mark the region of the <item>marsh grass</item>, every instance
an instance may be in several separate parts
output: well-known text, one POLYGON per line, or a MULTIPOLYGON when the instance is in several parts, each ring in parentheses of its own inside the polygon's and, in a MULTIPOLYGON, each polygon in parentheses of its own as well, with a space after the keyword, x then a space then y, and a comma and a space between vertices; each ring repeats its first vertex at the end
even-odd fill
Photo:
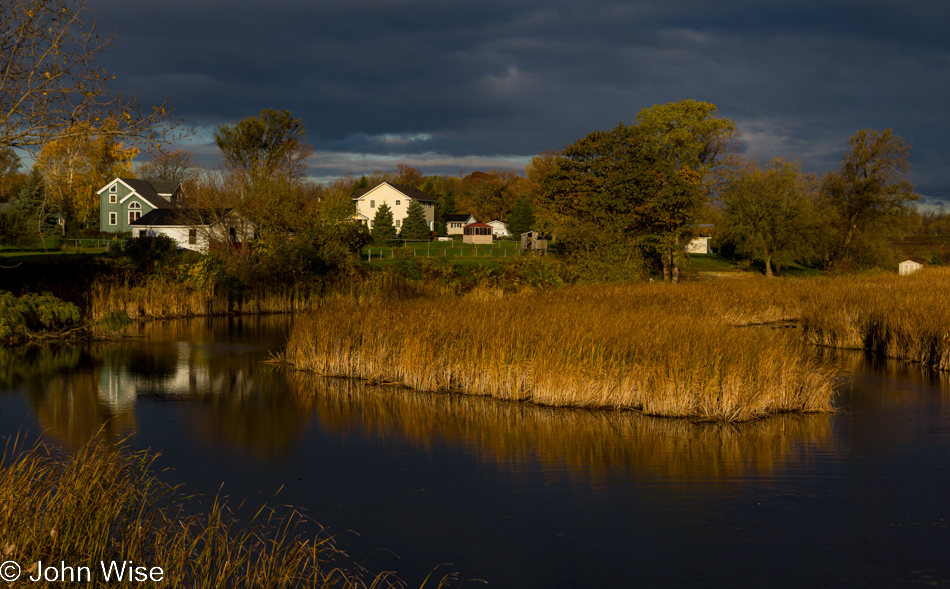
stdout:
POLYGON ((296 367, 326 375, 354 377, 377 383, 392 382, 423 391, 448 391, 563 407, 634 409, 650 415, 687 417, 700 420, 744 421, 775 413, 831 411, 835 369, 810 355, 800 340, 772 330, 739 328, 733 324, 740 316, 744 323, 789 319, 790 308, 776 301, 773 285, 746 288, 740 300, 729 285, 690 284, 676 285, 639 284, 635 285, 574 287, 503 298, 373 299, 356 302, 339 298, 328 299, 315 312, 295 323, 284 357, 296 367))
MULTIPOLYGON (((42 442, 25 449, 17 440, 7 447, 0 470, 0 549, 4 559, 20 563, 26 575, 35 574, 38 560, 49 566, 64 562, 71 567, 89 566, 95 586, 106 586, 99 573, 100 561, 131 561, 137 566, 162 567, 165 576, 161 586, 197 588, 224 587, 242 588, 313 587, 365 588, 399 587, 403 584, 389 572, 374 576, 348 560, 327 534, 307 535, 299 530, 315 526, 297 511, 260 508, 248 519, 239 520, 225 501, 217 497, 206 510, 189 514, 189 500, 178 489, 162 484, 154 473, 154 455, 115 447, 93 440, 73 455, 65 455, 42 442)), ((88 586, 84 583, 39 582, 37 586, 88 586)), ((107 584, 111 587, 141 586, 131 581, 107 584)))
POLYGON ((319 295, 318 290, 310 287, 277 287, 267 290, 243 292, 238 296, 231 296, 227 293, 203 291, 185 283, 156 277, 144 284, 136 286, 99 282, 94 284, 88 296, 88 316, 95 320, 105 317, 112 313, 123 312, 132 320, 225 315, 298 312, 312 308, 319 295))
POLYGON ((801 319, 805 341, 810 344, 849 349, 863 349, 880 356, 918 363, 929 368, 946 371, 950 369, 950 268, 926 268, 910 276, 872 275, 817 281, 816 286, 802 304, 801 319))

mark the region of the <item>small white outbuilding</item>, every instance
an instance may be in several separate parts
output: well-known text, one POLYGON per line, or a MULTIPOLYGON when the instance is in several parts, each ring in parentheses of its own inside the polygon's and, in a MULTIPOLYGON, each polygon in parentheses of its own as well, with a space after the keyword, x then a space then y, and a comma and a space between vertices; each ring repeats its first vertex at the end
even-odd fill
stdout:
POLYGON ((919 270, 923 267, 923 264, 912 259, 908 259, 901 262, 898 269, 899 275, 904 276, 909 275, 919 270))

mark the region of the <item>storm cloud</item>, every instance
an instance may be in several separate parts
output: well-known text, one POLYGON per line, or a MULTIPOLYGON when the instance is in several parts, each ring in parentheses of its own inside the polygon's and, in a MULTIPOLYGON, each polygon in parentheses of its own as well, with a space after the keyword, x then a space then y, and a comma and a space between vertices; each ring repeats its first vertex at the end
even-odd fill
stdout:
POLYGON ((99 59, 123 93, 137 93, 145 104, 169 99, 186 125, 199 131, 188 145, 210 166, 215 156, 210 134, 217 125, 259 112, 263 108, 287 108, 304 121, 315 152, 309 172, 320 179, 395 167, 400 161, 418 166, 428 175, 489 168, 519 169, 540 150, 559 149, 592 131, 632 122, 640 108, 684 98, 715 102, 721 115, 738 122, 745 152, 763 161, 776 156, 801 160, 806 170, 823 173, 837 166, 850 135, 860 128, 892 129, 912 144, 912 180, 928 199, 950 199, 950 127, 946 105, 950 90, 950 4, 934 2, 817 1, 780 4, 747 1, 575 2, 508 0, 473 2, 363 0, 316 2, 301 0, 120 2, 116 0, 89 0, 102 31, 116 31, 115 49, 99 59))

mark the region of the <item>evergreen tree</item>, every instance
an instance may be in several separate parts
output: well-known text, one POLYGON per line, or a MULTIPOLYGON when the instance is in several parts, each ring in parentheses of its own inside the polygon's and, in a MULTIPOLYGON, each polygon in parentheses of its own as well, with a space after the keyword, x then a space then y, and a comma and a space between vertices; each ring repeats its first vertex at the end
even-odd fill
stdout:
POLYGON ((373 220, 373 225, 371 229, 371 234, 374 241, 378 242, 396 239, 397 235, 393 220, 392 212, 386 203, 382 203, 377 210, 373 220))
POLYGON ((455 213, 455 198, 453 192, 450 190, 439 197, 435 206, 434 217, 434 224, 437 235, 441 237, 447 236, 447 228, 445 218, 446 215, 455 213))
POLYGON ((530 231, 534 228, 535 220, 535 215, 533 207, 529 199, 525 198, 520 198, 513 206, 507 221, 509 233, 513 236, 517 237, 526 232, 530 231))
POLYGON ((27 221, 37 237, 42 232, 51 233, 59 231, 55 216, 51 215, 45 203, 45 183, 41 172, 37 167, 33 166, 27 181, 20 190, 18 196, 10 201, 10 208, 27 221))
POLYGON ((431 233, 425 215, 424 207, 417 201, 413 201, 408 207, 407 216, 403 223, 401 237, 405 239, 415 240, 428 239, 431 233))

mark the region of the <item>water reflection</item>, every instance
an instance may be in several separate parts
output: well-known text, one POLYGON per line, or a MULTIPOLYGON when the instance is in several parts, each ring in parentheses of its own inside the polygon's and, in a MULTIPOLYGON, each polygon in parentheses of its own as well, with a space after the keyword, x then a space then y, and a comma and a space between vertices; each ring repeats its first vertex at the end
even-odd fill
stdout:
POLYGON ((519 471, 525 461, 535 462, 552 471, 565 471, 594 480, 608 473, 613 478, 625 470, 631 474, 649 472, 676 479, 728 479, 772 472, 791 459, 801 460, 810 452, 832 446, 830 414, 784 415, 748 424, 698 424, 678 419, 653 418, 630 412, 607 412, 555 409, 465 396, 424 394, 396 387, 371 386, 356 380, 324 378, 298 373, 289 373, 286 380, 294 397, 314 415, 323 430, 343 435, 358 435, 388 441, 398 438, 424 448, 445 445, 459 446, 484 460, 519 471))
MULTIPOLYGON (((41 428, 68 446, 77 447, 101 429, 110 437, 121 437, 136 430, 140 419, 157 404, 170 404, 193 442, 258 457, 286 456, 302 444, 306 433, 315 423, 326 435, 406 442, 424 450, 450 445, 505 468, 518 469, 528 461, 548 469, 595 481, 605 473, 647 473, 680 480, 725 480, 769 474, 808 460, 814 453, 839 450, 836 446, 882 440, 872 418, 868 419, 867 441, 857 427, 847 441, 834 438, 834 415, 783 415, 747 424, 698 424, 676 419, 649 418, 635 413, 552 409, 466 396, 425 394, 394 387, 370 386, 354 380, 324 378, 262 364, 271 351, 281 349, 292 318, 278 316, 155 322, 135 327, 136 339, 84 347, 39 347, 0 350, 0 381, 7 390, 15 387, 29 399, 41 428)), ((858 353, 836 357, 851 370, 851 384, 844 387, 844 410, 871 409, 884 420, 895 410, 938 410, 950 400, 950 375, 898 362, 875 362, 858 353), (941 391, 938 395, 908 394, 915 388, 941 391)))

